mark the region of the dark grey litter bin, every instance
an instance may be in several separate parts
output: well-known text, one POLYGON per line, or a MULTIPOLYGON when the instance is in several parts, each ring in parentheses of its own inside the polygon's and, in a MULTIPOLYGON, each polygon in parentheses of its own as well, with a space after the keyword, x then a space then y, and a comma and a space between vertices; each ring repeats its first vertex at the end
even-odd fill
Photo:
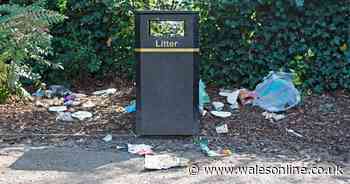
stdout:
POLYGON ((194 135, 198 133, 199 129, 198 90, 199 76, 199 46, 198 23, 198 13, 186 11, 138 11, 136 15, 135 23, 136 27, 136 44, 135 51, 137 62, 137 99, 136 106, 137 110, 136 129, 137 134, 142 135, 194 135))

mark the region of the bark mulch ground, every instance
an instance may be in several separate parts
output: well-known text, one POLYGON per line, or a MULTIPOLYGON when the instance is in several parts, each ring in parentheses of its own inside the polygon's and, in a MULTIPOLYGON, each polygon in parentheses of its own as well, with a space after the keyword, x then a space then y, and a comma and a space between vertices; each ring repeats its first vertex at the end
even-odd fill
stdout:
MULTIPOLYGON (((304 96, 302 103, 298 106, 285 112, 286 118, 276 122, 272 122, 265 119, 262 115, 263 110, 257 107, 247 106, 241 107, 239 111, 233 112, 233 116, 223 119, 215 117, 209 114, 202 118, 201 123, 201 135, 211 137, 213 144, 227 145, 233 147, 238 151, 245 151, 278 155, 301 156, 306 159, 321 160, 350 163, 350 156, 349 152, 350 148, 350 94, 344 93, 339 93, 332 95, 316 95, 304 96), (219 125, 225 123, 227 124, 229 128, 229 133, 225 135, 218 135, 215 130, 215 126, 219 125), (300 137, 287 131, 288 128, 303 136, 300 137)), ((123 87, 115 95, 107 97, 89 97, 89 99, 98 105, 90 111, 95 115, 92 119, 86 121, 64 122, 55 121, 56 115, 47 111, 47 109, 37 107, 32 103, 11 103, 0 106, 0 142, 13 143, 24 141, 28 141, 28 137, 39 136, 43 137, 49 135, 75 136, 80 135, 104 135, 108 133, 115 135, 133 135, 133 129, 135 121, 135 114, 120 113, 116 111, 116 107, 125 106, 135 97, 133 88, 123 87)), ((218 89, 210 88, 209 93, 212 100, 226 102, 226 99, 217 95, 218 89)))

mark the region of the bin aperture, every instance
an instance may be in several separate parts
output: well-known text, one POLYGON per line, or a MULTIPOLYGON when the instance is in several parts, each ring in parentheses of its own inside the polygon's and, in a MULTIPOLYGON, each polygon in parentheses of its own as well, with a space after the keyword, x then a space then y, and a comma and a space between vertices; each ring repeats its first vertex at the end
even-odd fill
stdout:
POLYGON ((198 90, 199 76, 199 57, 198 12, 180 11, 141 11, 136 13, 135 21, 136 25, 136 44, 135 53, 137 61, 137 107, 136 130, 139 135, 193 135, 198 133, 199 129, 198 90))
POLYGON ((157 20, 150 20, 150 32, 151 36, 160 38, 179 37, 184 37, 185 30, 184 29, 184 21, 175 21, 157 20))

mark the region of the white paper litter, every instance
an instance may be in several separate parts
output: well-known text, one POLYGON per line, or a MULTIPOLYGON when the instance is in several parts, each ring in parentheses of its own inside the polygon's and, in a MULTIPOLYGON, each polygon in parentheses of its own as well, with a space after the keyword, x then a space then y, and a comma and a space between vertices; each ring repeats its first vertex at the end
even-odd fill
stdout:
POLYGON ((283 119, 287 116, 283 114, 279 114, 267 112, 263 112, 262 114, 265 118, 265 119, 277 121, 278 121, 283 119))
POLYGON ((210 111, 210 113, 217 117, 226 118, 231 116, 233 114, 231 112, 219 111, 210 111))
POLYGON ((53 107, 49 107, 48 110, 48 111, 53 112, 60 112, 67 111, 67 107, 65 106, 51 106, 53 107))
POLYGON ((92 94, 98 96, 101 95, 111 95, 116 93, 118 91, 114 88, 111 88, 109 89, 97 91, 96 91, 92 94))
POLYGON ((161 154, 163 155, 146 155, 145 158, 145 166, 144 164, 145 169, 154 169, 158 170, 163 169, 168 169, 174 167, 184 167, 189 165, 190 160, 185 158, 176 157, 171 155, 165 154, 161 154))
POLYGON ((223 134, 228 133, 228 128, 227 124, 222 124, 224 125, 220 125, 216 127, 216 132, 219 134, 223 134))
POLYGON ((133 154, 144 155, 153 154, 152 146, 144 144, 128 144, 128 152, 133 154))
POLYGON ((106 135, 103 139, 104 142, 108 142, 112 141, 112 137, 113 138, 111 134, 107 134, 109 135, 106 135))
POLYGON ((219 95, 225 97, 229 96, 232 92, 232 90, 221 90, 219 93, 219 95))
POLYGON ((302 138, 304 136, 300 134, 291 129, 286 129, 286 131, 298 137, 302 138))
POLYGON ((212 101, 212 104, 214 107, 216 111, 222 111, 224 107, 224 103, 218 101, 214 101, 213 103, 212 101))
POLYGON ((58 121, 71 122, 75 120, 73 119, 72 116, 71 112, 59 112, 58 116, 56 117, 56 121, 58 121))
POLYGON ((238 106, 238 104, 237 100, 240 92, 240 90, 237 90, 231 93, 227 96, 227 100, 229 104, 233 105, 237 104, 238 106))
POLYGON ((84 119, 91 118, 93 116, 92 113, 85 111, 79 111, 74 113, 73 112, 72 117, 79 119, 81 121, 86 120, 84 119))

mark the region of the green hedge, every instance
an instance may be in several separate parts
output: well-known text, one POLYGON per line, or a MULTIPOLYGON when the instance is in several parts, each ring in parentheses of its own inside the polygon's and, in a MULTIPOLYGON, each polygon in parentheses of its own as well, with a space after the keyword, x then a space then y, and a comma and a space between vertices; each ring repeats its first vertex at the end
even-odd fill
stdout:
POLYGON ((69 17, 69 19, 62 24, 57 26, 50 30, 54 33, 53 42, 55 52, 51 59, 57 63, 62 63, 65 69, 64 71, 54 72, 43 70, 43 72, 47 72, 48 79, 54 82, 70 81, 74 79, 83 80, 87 77, 95 76, 100 77, 114 73, 123 78, 129 77, 133 75, 133 65, 134 61, 133 54, 133 43, 134 37, 132 12, 130 10, 130 4, 127 2, 115 3, 115 1, 110 1, 106 0, 102 1, 80 0, 59 0, 54 4, 50 6, 69 17))
MULTIPOLYGON (((205 81, 217 84, 221 86, 236 86, 252 88, 271 70, 293 71, 296 76, 295 83, 304 89, 311 89, 318 92, 336 89, 350 89, 350 31, 350 0, 278 0, 229 0, 201 1, 195 0, 190 3, 186 0, 184 4, 188 9, 199 10, 201 15, 201 74, 205 81)), ((63 63, 65 71, 55 73, 41 68, 37 69, 49 79, 58 79, 67 81, 88 76, 102 76, 113 74, 119 77, 132 79, 134 75, 134 66, 133 47, 134 39, 133 10, 150 8, 154 0, 145 1, 137 0, 129 1, 103 0, 99 1, 83 0, 57 0, 50 3, 51 8, 59 11, 69 17, 66 22, 53 28, 55 52, 52 58, 55 62, 63 63)))
POLYGON ((290 0, 222 0, 215 3, 198 3, 202 11, 202 70, 205 80, 216 82, 222 85, 231 84, 253 88, 270 70, 278 70, 293 71, 296 75, 295 83, 299 85, 304 89, 312 89, 317 92, 341 88, 350 89, 350 53, 347 47, 350 43, 350 0, 304 0, 290 0))

